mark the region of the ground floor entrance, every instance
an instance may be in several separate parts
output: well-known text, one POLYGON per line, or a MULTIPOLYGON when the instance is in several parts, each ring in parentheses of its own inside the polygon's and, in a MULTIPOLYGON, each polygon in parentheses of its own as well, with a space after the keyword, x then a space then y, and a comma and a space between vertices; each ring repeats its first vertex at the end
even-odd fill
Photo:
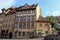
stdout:
POLYGON ((23 38, 34 38, 34 32, 30 32, 22 31, 17 32, 18 31, 14 32, 14 38, 20 38, 18 39, 23 38))
POLYGON ((8 31, 9 30, 1 30, 1 33, 0 38, 3 39, 12 39, 13 33, 8 31))
POLYGON ((40 31, 38 34, 39 39, 40 38, 42 37, 42 33, 40 31))

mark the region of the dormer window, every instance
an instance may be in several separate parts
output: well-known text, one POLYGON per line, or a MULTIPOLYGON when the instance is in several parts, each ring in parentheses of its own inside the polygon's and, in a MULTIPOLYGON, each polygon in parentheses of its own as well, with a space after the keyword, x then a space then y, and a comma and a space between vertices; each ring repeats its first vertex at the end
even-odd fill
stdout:
POLYGON ((27 4, 23 5, 26 6, 30 6, 27 4))
POLYGON ((22 8, 22 9, 26 9, 29 8, 29 5, 25 4, 22 8))

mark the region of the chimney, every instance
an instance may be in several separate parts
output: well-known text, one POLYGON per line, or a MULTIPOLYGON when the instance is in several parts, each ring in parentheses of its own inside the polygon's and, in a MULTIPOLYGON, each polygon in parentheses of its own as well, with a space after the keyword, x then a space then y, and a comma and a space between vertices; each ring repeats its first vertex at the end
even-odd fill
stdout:
POLYGON ((5 13, 6 9, 4 7, 2 10, 2 13, 5 13))

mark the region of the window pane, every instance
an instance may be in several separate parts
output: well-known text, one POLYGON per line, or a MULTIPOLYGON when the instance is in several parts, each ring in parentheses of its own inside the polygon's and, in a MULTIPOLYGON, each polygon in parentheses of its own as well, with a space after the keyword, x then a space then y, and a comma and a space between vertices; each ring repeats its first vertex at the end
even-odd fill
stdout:
POLYGON ((25 32, 23 32, 22 35, 25 36, 25 32))
POLYGON ((14 37, 16 38, 17 35, 17 31, 15 31, 14 37))
POLYGON ((48 31, 45 31, 46 34, 48 34, 48 31))
POLYGON ((27 28, 30 28, 30 23, 28 21, 27 26, 27 28))
POLYGON ((18 21, 19 19, 17 16, 16 20, 18 21))
POLYGON ((27 19, 27 21, 30 21, 30 16, 28 16, 27 19))
POLYGON ((23 14, 23 11, 21 11, 19 12, 15 13, 18 15, 23 14))
POLYGON ((30 16, 32 17, 32 21, 35 21, 36 19, 36 17, 34 16, 30 16))
POLYGON ((41 27, 42 27, 42 24, 38 25, 41 27))
POLYGON ((24 20, 23 19, 23 17, 20 17, 20 21, 24 20))
POLYGON ((22 23, 19 23, 19 28, 22 28, 22 23))
POLYGON ((23 11, 24 14, 27 14, 27 11, 23 11))
POLYGON ((32 14, 35 14, 37 12, 34 10, 32 10, 32 14))
POLYGON ((15 23, 15 24, 16 29, 19 25, 18 23, 15 23))
POLYGON ((19 32, 19 36, 21 36, 21 32, 19 32))
POLYGON ((31 14, 31 10, 30 11, 29 9, 28 14, 31 14))
POLYGON ((26 28, 26 23, 24 21, 23 26, 23 28, 26 28))
POLYGON ((24 15, 23 20, 24 21, 26 21, 26 17, 24 15))
POLYGON ((34 22, 32 22, 31 25, 32 28, 34 28, 34 22))

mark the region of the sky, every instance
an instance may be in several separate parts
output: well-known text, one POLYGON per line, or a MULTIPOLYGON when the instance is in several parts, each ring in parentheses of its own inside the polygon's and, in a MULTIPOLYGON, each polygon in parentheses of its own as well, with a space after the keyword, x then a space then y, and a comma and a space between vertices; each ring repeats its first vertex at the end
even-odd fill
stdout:
POLYGON ((44 17, 53 15, 51 16, 60 16, 60 0, 0 0, 0 13, 2 8, 7 8, 5 9, 9 8, 13 6, 14 7, 18 7, 25 4, 29 4, 30 5, 39 3, 38 4, 42 12, 42 16, 44 17))

